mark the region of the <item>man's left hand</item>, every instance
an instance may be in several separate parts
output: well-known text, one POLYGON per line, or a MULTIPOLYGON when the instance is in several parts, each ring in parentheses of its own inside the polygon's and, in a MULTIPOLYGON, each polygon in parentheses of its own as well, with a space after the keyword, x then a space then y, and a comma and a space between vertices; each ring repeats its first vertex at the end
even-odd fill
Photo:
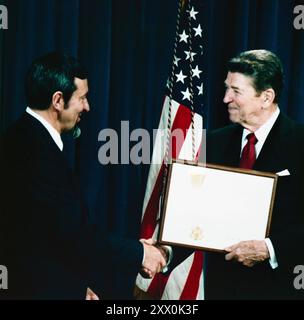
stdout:
POLYGON ((226 260, 235 260, 241 263, 245 266, 250 267, 254 266, 256 263, 261 262, 269 258, 269 252, 265 240, 252 240, 248 241, 243 241, 224 249, 229 253, 225 257, 226 260))

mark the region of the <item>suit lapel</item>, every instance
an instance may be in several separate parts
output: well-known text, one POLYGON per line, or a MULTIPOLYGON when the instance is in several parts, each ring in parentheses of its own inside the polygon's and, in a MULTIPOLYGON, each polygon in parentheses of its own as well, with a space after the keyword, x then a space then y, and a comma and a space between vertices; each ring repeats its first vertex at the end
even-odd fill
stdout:
POLYGON ((243 131, 242 127, 238 125, 234 129, 232 133, 229 137, 229 140, 227 144, 227 148, 225 151, 225 163, 227 166, 238 167, 239 165, 240 157, 241 143, 242 131, 243 131))
POLYGON ((286 145, 285 140, 290 138, 288 133, 290 129, 290 125, 288 119, 284 115, 280 114, 269 134, 266 139, 259 155, 257 159, 253 169, 257 170, 266 171, 270 171, 274 172, 279 169, 280 162, 284 156, 284 150, 282 150, 282 145, 286 145), (278 168, 274 167, 277 162, 278 168))

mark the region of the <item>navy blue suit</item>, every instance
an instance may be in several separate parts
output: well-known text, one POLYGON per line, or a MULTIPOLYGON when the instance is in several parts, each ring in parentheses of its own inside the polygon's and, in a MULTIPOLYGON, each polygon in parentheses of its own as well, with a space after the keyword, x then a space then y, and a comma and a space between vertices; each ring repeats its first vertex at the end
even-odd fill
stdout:
POLYGON ((5 297, 9 298, 32 299, 84 299, 87 285, 93 288, 97 285, 101 287, 101 299, 110 298, 107 294, 113 274, 109 273, 114 268, 123 274, 127 269, 130 282, 134 282, 136 274, 141 266, 143 255, 143 247, 137 240, 123 239, 112 234, 106 234, 89 222, 87 211, 82 199, 75 176, 69 167, 64 155, 57 146, 48 132, 42 124, 26 112, 13 126, 9 128, 2 141, 1 154, 2 181, 1 206, 1 263, 7 265, 9 274, 9 288, 5 293, 5 297), (100 273, 99 283, 91 276, 100 273))

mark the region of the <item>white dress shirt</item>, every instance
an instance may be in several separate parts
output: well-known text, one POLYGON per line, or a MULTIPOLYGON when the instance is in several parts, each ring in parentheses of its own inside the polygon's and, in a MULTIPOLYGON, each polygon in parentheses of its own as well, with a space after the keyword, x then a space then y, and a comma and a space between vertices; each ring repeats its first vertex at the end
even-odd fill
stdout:
POLYGON ((32 108, 27 107, 26 110, 26 112, 38 120, 47 130, 58 147, 62 152, 63 149, 63 143, 60 135, 58 131, 48 122, 42 117, 31 109, 32 108))
MULTIPOLYGON (((276 109, 276 110, 268 120, 256 131, 254 133, 258 141, 255 145, 256 159, 257 159, 260 153, 266 139, 274 124, 278 117, 280 112, 279 108, 276 109)), ((278 267, 278 263, 276 258, 274 249, 271 240, 268 238, 266 238, 265 241, 268 248, 269 254, 270 255, 269 262, 272 268, 274 269, 278 267)), ((241 154, 243 149, 247 142, 247 138, 246 140, 247 135, 251 133, 252 132, 244 128, 243 131, 241 149, 240 155, 241 154)))

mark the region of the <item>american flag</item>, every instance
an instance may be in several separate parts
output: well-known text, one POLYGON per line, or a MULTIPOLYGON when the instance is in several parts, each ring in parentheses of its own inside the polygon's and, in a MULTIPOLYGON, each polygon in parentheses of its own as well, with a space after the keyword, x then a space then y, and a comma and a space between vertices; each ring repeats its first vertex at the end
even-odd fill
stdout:
MULTIPOLYGON (((201 5, 201 0, 180 0, 178 14, 172 71, 167 84, 167 92, 164 102, 159 126, 159 130, 155 141, 152 159, 146 189, 143 207, 141 231, 141 238, 157 238, 160 213, 160 200, 163 188, 163 178, 165 170, 166 142, 167 137, 163 134, 168 126, 168 118, 170 112, 171 124, 170 129, 171 133, 176 129, 180 129, 184 132, 182 140, 177 142, 172 148, 172 157, 182 159, 193 160, 193 154, 197 158, 201 147, 203 122, 200 115, 202 111, 203 85, 203 70, 201 70, 203 54, 203 37, 199 10, 201 5)), ((204 299, 203 276, 203 255, 202 251, 197 251, 176 267, 168 274, 158 274, 152 279, 145 279, 138 274, 136 281, 136 285, 150 296, 156 299, 171 300, 189 300, 204 299)))

